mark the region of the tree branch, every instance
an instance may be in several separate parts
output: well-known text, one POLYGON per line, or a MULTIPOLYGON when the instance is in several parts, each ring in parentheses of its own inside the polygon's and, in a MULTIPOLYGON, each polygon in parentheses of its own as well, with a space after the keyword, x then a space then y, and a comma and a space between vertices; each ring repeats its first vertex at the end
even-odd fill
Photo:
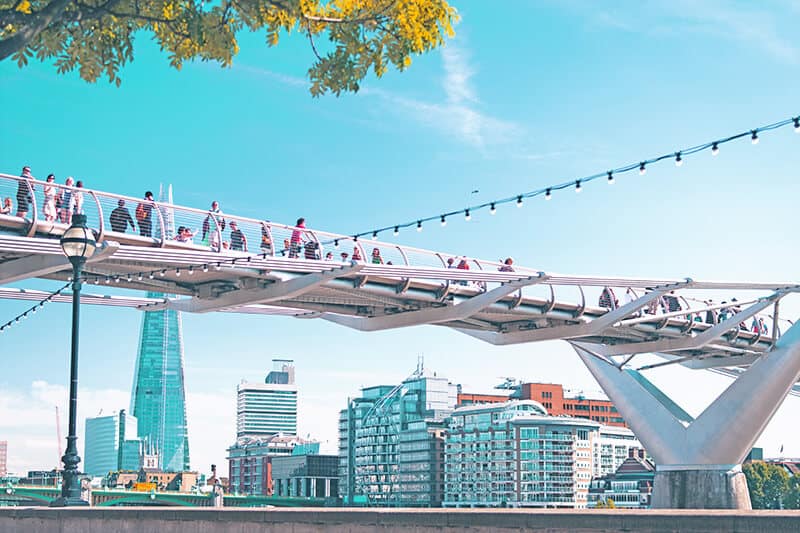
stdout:
POLYGON ((58 17, 60 16, 73 0, 54 0, 43 9, 36 13, 29 16, 31 21, 28 25, 24 27, 9 37, 0 41, 0 62, 16 52, 25 48, 31 40, 37 36, 53 22, 58 17))

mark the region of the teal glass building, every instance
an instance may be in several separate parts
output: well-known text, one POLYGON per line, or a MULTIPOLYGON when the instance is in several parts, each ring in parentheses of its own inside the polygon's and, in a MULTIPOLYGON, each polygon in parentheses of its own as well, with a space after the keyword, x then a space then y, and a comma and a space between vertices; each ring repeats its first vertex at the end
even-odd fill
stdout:
MULTIPOLYGON (((144 311, 132 391, 131 411, 138 421, 138 436, 142 439, 147 450, 158 454, 160 468, 164 471, 185 471, 190 469, 188 434, 185 400, 184 358, 181 319, 180 314, 174 310, 144 311)), ((162 293, 147 293, 148 298, 164 298, 162 293)))

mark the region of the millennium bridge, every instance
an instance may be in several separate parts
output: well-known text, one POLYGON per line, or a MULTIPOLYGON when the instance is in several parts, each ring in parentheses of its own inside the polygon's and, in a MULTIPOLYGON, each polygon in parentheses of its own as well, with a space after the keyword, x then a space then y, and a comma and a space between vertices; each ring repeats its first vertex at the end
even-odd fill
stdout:
MULTIPOLYGON (((217 312, 291 316, 301 319, 320 319, 365 332, 424 325, 443 326, 496 346, 559 339, 568 341, 657 463, 653 504, 657 508, 750 508, 741 462, 788 394, 800 395, 800 329, 780 313, 781 300, 800 290, 798 282, 730 282, 707 280, 566 275, 307 228, 175 205, 167 195, 166 201, 147 200, 0 174, 0 196, 31 201, 27 210, 0 214, 0 285, 35 278, 67 282, 73 271, 58 241, 69 225, 70 207, 53 212, 47 198, 78 195, 99 246, 85 266, 83 282, 96 285, 96 293, 82 296, 82 303, 148 311, 168 309, 193 313, 217 312), (734 382, 695 420, 645 377, 644 370, 673 364, 730 375, 734 382), (137 231, 125 231, 116 208, 136 215, 137 231), (147 296, 103 294, 106 286, 147 292, 147 296), (656 354, 659 363, 640 364, 639 354, 656 354)), ((71 294, 0 287, 0 299, 71 302, 71 294)))

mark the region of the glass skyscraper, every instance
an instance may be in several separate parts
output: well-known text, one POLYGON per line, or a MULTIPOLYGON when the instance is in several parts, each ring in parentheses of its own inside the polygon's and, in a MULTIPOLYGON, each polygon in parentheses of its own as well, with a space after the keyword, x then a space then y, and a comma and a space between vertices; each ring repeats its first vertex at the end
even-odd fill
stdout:
MULTIPOLYGON (((138 421, 138 436, 143 439, 147 451, 155 451, 159 458, 159 468, 165 471, 187 471, 190 465, 186 414, 182 331, 180 314, 174 310, 144 311, 132 393, 131 410, 138 421)), ((161 293, 148 293, 147 298, 164 298, 161 293)))
MULTIPOLYGON (((174 310, 144 311, 131 400, 131 411, 138 420, 138 434, 145 442, 145 453, 157 452, 159 459, 158 467, 165 471, 186 471, 190 468, 187 422, 186 417, 182 327, 180 313, 174 310)), ((162 215, 169 236, 174 234, 174 217, 171 209, 162 208, 162 215)), ((160 201, 172 204, 172 189, 170 184, 166 189, 162 186, 159 196, 160 201)), ((165 294, 148 292, 147 298, 164 298, 165 294)))

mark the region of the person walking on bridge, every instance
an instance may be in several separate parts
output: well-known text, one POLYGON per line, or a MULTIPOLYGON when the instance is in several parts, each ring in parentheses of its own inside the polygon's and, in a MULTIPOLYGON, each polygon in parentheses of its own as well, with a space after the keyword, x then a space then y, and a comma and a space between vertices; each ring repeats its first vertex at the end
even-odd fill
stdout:
POLYGON ((16 195, 17 203, 17 211, 16 216, 24 218, 26 217, 29 210, 29 206, 33 203, 32 191, 35 189, 30 181, 34 179, 29 166, 24 166, 21 173, 21 180, 18 181, 18 187, 16 195))
POLYGON ((113 210, 110 215, 109 221, 113 231, 121 233, 125 233, 127 229, 128 225, 130 225, 131 229, 135 231, 135 224, 128 209, 125 206, 125 200, 121 199, 118 202, 118 207, 113 210))
POLYGON ((304 229, 305 231, 305 218, 301 217, 297 219, 295 228, 292 232, 289 244, 290 244, 289 257, 292 258, 296 258, 300 256, 300 252, 302 248, 304 229))
POLYGON ((147 191, 144 196, 144 200, 138 204, 135 212, 136 218, 139 223, 139 232, 141 236, 148 237, 152 237, 152 212, 154 205, 153 193, 151 191, 147 191))

